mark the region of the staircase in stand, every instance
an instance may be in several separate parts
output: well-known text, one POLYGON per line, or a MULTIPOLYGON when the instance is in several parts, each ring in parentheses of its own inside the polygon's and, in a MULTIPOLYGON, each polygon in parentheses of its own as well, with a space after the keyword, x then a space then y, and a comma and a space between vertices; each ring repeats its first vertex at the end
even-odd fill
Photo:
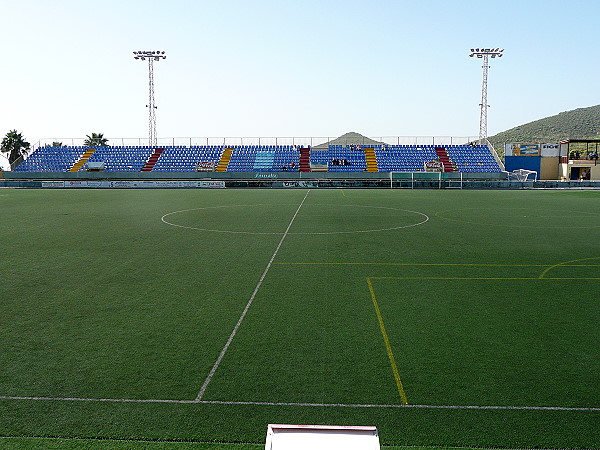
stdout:
POLYGON ((443 166, 444 170, 444 172, 455 172, 457 171, 456 164, 450 160, 449 156, 446 151, 445 147, 436 147, 436 149, 435 149, 439 159, 443 166))
POLYGON ((310 164, 310 148, 301 148, 300 150, 299 165, 299 171, 302 172, 309 172, 311 171, 310 164))
POLYGON ((96 150, 97 149, 87 149, 77 162, 75 162, 71 168, 70 167, 69 172, 76 172, 80 170, 83 166, 89 159, 96 150))
POLYGON ((366 161, 366 166, 367 172, 378 172, 378 166, 374 148, 365 148, 364 150, 366 161))
POLYGON ((156 148, 145 164, 142 168, 141 171, 143 172, 147 172, 152 171, 153 168, 163 152, 164 152, 164 148, 156 148))
POLYGON ((224 150, 222 154, 219 162, 215 171, 218 172, 226 172, 233 150, 234 149, 229 148, 224 150))

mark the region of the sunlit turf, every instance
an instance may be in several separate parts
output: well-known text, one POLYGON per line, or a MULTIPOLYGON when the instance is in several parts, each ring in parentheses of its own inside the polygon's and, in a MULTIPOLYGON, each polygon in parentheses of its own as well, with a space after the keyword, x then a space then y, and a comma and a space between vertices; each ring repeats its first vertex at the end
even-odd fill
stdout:
POLYGON ((582 191, 242 190, 3 190, 0 197, 3 219, 0 228, 3 256, 0 260, 0 396, 89 399, 85 401, 0 399, 0 435, 153 440, 216 441, 258 444, 264 441, 267 423, 315 423, 378 426, 382 443, 401 445, 595 448, 600 440, 597 425, 600 421, 598 301, 600 294, 600 192, 582 191), (228 403, 153 403, 97 401, 93 399, 194 401, 272 258, 271 264, 238 331, 208 385, 202 400, 228 403), (410 405, 596 408, 591 410, 403 408, 392 366, 396 366, 410 405), (379 309, 390 344, 387 350, 375 306, 379 309), (342 407, 330 405, 391 405, 395 407, 342 407), (235 404, 231 402, 254 402, 274 404, 235 404))
MULTIPOLYGON (((50 438, 0 438, 0 446, 4 448, 27 449, 117 449, 185 450, 187 449, 200 450, 264 450, 265 444, 214 443, 188 442, 171 442, 137 441, 126 440, 122 441, 110 440, 72 439, 50 438)), ((439 450, 443 447, 419 446, 385 446, 384 450, 439 450)), ((477 450, 472 447, 450 447, 454 450, 477 450)))

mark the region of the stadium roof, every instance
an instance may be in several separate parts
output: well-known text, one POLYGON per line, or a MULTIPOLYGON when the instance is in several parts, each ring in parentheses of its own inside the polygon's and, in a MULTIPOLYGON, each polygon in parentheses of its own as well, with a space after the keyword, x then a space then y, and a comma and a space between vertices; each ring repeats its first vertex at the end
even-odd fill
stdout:
POLYGON ((564 144, 583 143, 596 143, 596 144, 600 143, 600 139, 568 139, 560 142, 560 144, 564 144))

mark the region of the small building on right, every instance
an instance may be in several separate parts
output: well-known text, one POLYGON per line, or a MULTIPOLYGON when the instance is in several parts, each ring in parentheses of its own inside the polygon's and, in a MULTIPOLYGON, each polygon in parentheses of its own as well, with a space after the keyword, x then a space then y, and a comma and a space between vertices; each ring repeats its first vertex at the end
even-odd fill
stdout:
POLYGON ((560 179, 565 180, 600 180, 600 165, 598 165, 599 149, 600 139, 571 139, 560 142, 560 152, 559 171, 560 179))
POLYGON ((537 178, 541 180, 600 180, 600 166, 598 162, 600 139, 571 139, 556 143, 510 143, 505 145, 505 166, 507 171, 522 169, 534 171, 538 174, 537 178))

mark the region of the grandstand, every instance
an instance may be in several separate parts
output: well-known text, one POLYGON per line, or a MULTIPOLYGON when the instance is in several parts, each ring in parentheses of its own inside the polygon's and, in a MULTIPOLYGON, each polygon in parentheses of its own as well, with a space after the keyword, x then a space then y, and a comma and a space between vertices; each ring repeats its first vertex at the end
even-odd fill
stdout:
POLYGON ((166 146, 154 149, 149 146, 120 146, 90 147, 84 146, 40 147, 15 168, 15 172, 76 172, 101 169, 107 172, 185 172, 206 171, 229 172, 286 172, 311 171, 310 167, 319 167, 319 171, 349 173, 354 172, 424 172, 429 162, 437 162, 440 169, 445 172, 498 173, 502 170, 491 149, 485 145, 401 145, 373 144, 367 146, 330 144, 323 149, 314 149, 293 145, 224 145, 166 146))

